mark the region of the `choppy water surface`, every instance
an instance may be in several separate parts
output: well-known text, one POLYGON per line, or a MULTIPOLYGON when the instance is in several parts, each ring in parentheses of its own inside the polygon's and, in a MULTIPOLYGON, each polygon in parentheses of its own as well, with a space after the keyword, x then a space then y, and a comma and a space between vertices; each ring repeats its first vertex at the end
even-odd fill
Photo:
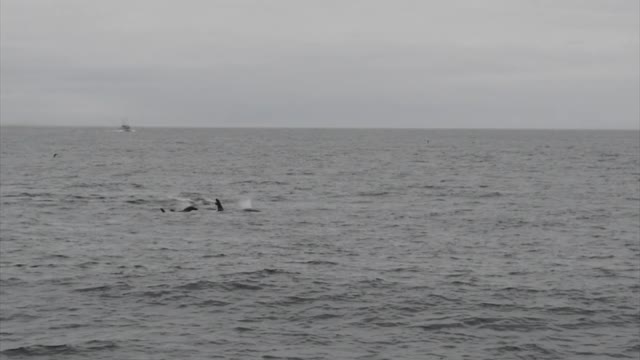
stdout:
POLYGON ((13 359, 631 359, 639 359, 640 192, 639 133, 634 131, 548 131, 139 129, 131 134, 102 129, 1 128, 0 358, 13 359), (181 208, 194 203, 200 211, 160 213, 160 208, 181 208), (226 212, 208 211, 216 197, 222 200, 226 212), (250 203, 261 212, 242 211, 250 203))

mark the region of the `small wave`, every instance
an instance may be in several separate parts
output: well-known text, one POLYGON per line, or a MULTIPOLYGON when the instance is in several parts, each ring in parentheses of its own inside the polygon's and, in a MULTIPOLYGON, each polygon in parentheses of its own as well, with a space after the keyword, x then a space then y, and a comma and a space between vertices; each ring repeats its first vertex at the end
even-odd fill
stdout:
POLYGON ((54 345, 33 345, 14 348, 3 350, 0 354, 11 356, 43 356, 66 355, 80 355, 95 351, 108 350, 112 350, 118 348, 116 343, 109 341, 94 340, 78 345, 70 345, 66 344, 54 345))

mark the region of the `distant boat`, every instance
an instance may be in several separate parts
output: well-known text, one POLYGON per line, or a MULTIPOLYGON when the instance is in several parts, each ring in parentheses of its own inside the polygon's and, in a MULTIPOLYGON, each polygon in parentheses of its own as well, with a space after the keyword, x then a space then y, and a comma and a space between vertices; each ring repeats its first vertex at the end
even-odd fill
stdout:
POLYGON ((121 124, 120 130, 124 132, 132 132, 133 130, 129 124, 125 121, 123 121, 122 126, 121 124))

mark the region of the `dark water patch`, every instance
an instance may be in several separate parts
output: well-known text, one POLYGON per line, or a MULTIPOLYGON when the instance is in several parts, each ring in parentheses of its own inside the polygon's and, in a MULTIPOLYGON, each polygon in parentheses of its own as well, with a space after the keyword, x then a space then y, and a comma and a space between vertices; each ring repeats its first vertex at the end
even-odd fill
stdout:
POLYGON ((339 263, 331 261, 325 260, 311 260, 303 262, 302 261, 303 264, 314 265, 319 265, 334 266, 339 265, 339 263))
POLYGON ((268 180, 260 180, 257 179, 253 180, 244 180, 231 182, 230 185, 255 185, 264 186, 271 185, 282 186, 286 186, 290 185, 290 183, 286 181, 268 180))
POLYGON ((359 288, 361 286, 373 288, 385 288, 392 287, 397 285, 397 283, 389 281, 387 281, 381 278, 373 278, 375 279, 371 279, 361 280, 357 282, 359 288))
POLYGON ((637 317, 632 318, 627 320, 613 320, 607 319, 597 320, 592 316, 587 317, 581 317, 576 319, 571 322, 562 323, 553 325, 559 328, 569 330, 578 330, 583 331, 595 329, 606 328, 623 328, 627 326, 633 326, 637 325, 637 317))
POLYGON ((458 322, 433 322, 435 323, 430 323, 418 325, 413 325, 413 327, 422 329, 423 330, 431 332, 436 331, 458 328, 461 328, 465 326, 465 324, 458 322))
POLYGON ((27 322, 33 320, 39 319, 39 316, 36 315, 19 312, 20 313, 16 313, 0 317, 0 324, 1 322, 10 321, 14 321, 27 322))
POLYGON ((123 291, 130 290, 131 286, 125 283, 118 283, 120 284, 108 285, 93 286, 87 287, 74 289, 71 291, 82 293, 89 293, 96 292, 101 293, 106 295, 110 293, 114 296, 120 296, 117 294, 123 291))
POLYGON ((635 354, 633 355, 638 356, 639 353, 640 355, 640 341, 638 341, 636 340, 625 349, 625 352, 635 354))
POLYGON ((611 259, 615 257, 614 255, 581 255, 580 258, 585 259, 611 259))
POLYGON ((575 307, 567 306, 563 306, 559 307, 543 308, 543 310, 552 314, 557 315, 593 315, 599 312, 598 311, 575 307))
POLYGON ((162 251, 173 251, 177 252, 182 251, 184 250, 181 248, 175 248, 161 247, 153 250, 162 251))
MULTIPOLYGON (((269 360, 309 360, 309 359, 293 356, 286 356, 268 355, 264 355, 263 354, 262 359, 269 360)), ((311 358, 314 359, 316 358, 311 358)))
POLYGON ((594 268, 598 273, 593 275, 596 277, 617 277, 619 276, 618 271, 600 267, 594 268))
POLYGON ((416 266, 402 266, 383 270, 386 272, 390 272, 393 273, 398 272, 402 273, 406 272, 413 273, 418 273, 423 271, 422 267, 416 266))
POLYGON ((356 194, 357 196, 366 197, 383 197, 391 195, 391 192, 387 191, 361 191, 356 194))
POLYGON ((618 359, 631 359, 638 360, 638 354, 632 355, 626 355, 618 353, 605 353, 601 352, 581 351, 575 351, 572 353, 579 356, 582 358, 588 358, 605 359, 609 358, 618 359))
POLYGON ((311 297, 305 296, 293 295, 291 296, 286 296, 285 298, 277 299, 272 302, 263 302, 263 304, 268 304, 281 306, 285 307, 312 303, 321 300, 317 297, 311 297))
POLYGON ((410 185, 407 187, 411 189, 414 188, 418 189, 435 190, 443 190, 447 188, 445 186, 429 184, 412 184, 414 185, 410 185))
POLYGON ((103 200, 107 198, 107 197, 102 195, 96 194, 86 194, 82 195, 78 194, 74 194, 72 195, 68 195, 64 197, 65 202, 66 201, 71 200, 72 202, 76 200, 103 200))
POLYGON ((88 327, 91 326, 86 324, 70 323, 72 324, 57 325, 49 327, 49 329, 54 330, 58 330, 75 329, 84 327, 88 327))
POLYGON ((296 314, 290 318, 292 319, 290 320, 299 319, 305 319, 305 321, 322 321, 329 320, 342 317, 344 315, 332 313, 323 313, 310 315, 306 315, 307 311, 303 311, 304 314, 296 314))
POLYGON ((152 298, 157 298, 166 296, 171 295, 173 295, 173 292, 169 290, 161 290, 157 291, 145 291, 141 293, 140 294, 141 297, 152 298))
POLYGON ((229 302, 227 302, 219 300, 210 299, 197 303, 193 305, 200 307, 222 307, 232 304, 229 302))
POLYGON ((280 202, 287 201, 288 199, 286 196, 282 195, 277 195, 269 197, 269 200, 272 202, 280 202))
POLYGON ((48 264, 38 264, 30 265, 29 268, 54 268, 59 266, 59 264, 50 263, 48 264))
POLYGON ((64 354, 70 355, 73 354, 77 354, 77 350, 72 347, 71 345, 37 345, 8 349, 1 352, 0 353, 4 355, 11 356, 18 356, 22 357, 27 356, 52 356, 64 354))
POLYGON ((472 282, 466 281, 454 280, 456 281, 452 281, 448 284, 455 286, 462 286, 473 287, 477 285, 472 282))
POLYGON ((490 349, 490 351, 495 351, 496 354, 501 355, 505 355, 511 357, 522 359, 555 359, 562 358, 558 352, 554 350, 548 349, 538 344, 528 343, 530 344, 512 345, 508 345, 490 349))
POLYGON ((30 198, 41 197, 46 198, 55 197, 55 194, 47 192, 20 192, 22 193, 12 194, 13 193, 2 194, 0 197, 3 198, 30 198))
POLYGON ((548 329, 548 320, 538 318, 526 317, 493 318, 489 317, 474 317, 465 319, 462 321, 467 326, 498 331, 510 331, 529 332, 542 329, 548 329))
POLYGON ((85 269, 88 268, 93 267, 100 264, 100 262, 96 261, 87 261, 74 265, 77 267, 85 269))
POLYGON ((234 331, 241 332, 241 333, 255 331, 255 329, 246 327, 238 326, 233 328, 234 331))
POLYGON ((202 258, 217 258, 226 257, 227 255, 223 253, 219 253, 221 254, 211 254, 203 255, 202 258))
POLYGON ((224 287, 231 290, 250 290, 254 291, 263 289, 263 287, 257 285, 253 285, 240 282, 229 282, 224 284, 224 287))
POLYGON ((250 184, 255 184, 258 182, 255 180, 243 180, 239 181, 235 181, 230 183, 230 185, 250 184))
POLYGON ((377 322, 373 322, 373 325, 383 328, 403 328, 407 326, 406 322, 383 321, 379 321, 377 322))
POLYGON ((514 304, 496 303, 490 302, 482 302, 477 305, 483 308, 493 309, 499 311, 511 311, 517 308, 519 308, 519 306, 514 304))
POLYGON ((500 197, 504 196, 504 194, 500 192, 496 191, 495 192, 491 192, 487 193, 479 194, 475 197, 479 198, 493 198, 500 197))
POLYGON ((242 282, 234 281, 220 282, 216 282, 205 280, 200 280, 175 287, 175 289, 194 291, 212 289, 224 289, 229 291, 238 290, 251 290, 255 291, 264 289, 263 287, 256 285, 247 284, 242 282))
POLYGON ((277 181, 269 180, 267 181, 261 181, 256 184, 261 185, 273 185, 282 186, 286 186, 290 185, 290 183, 285 181, 277 181))
POLYGON ((498 294, 503 293, 513 294, 514 295, 531 296, 531 294, 545 293, 547 291, 546 290, 530 288, 520 287, 513 287, 509 286, 509 287, 500 288, 495 290, 498 294))
POLYGON ((139 205, 148 204, 149 202, 149 200, 143 199, 129 199, 131 200, 126 200, 125 202, 130 204, 139 205))
POLYGON ((234 276, 257 277, 265 277, 278 274, 282 274, 295 275, 299 273, 286 271, 286 270, 271 268, 265 268, 265 269, 243 272, 237 272, 229 274, 225 274, 225 276, 234 276))
POLYGON ((62 254, 49 254, 41 258, 44 259, 67 259, 72 258, 71 256, 62 254))
POLYGON ((24 280, 16 277, 10 277, 8 278, 0 278, 0 290, 2 287, 9 286, 21 286, 28 283, 24 280))

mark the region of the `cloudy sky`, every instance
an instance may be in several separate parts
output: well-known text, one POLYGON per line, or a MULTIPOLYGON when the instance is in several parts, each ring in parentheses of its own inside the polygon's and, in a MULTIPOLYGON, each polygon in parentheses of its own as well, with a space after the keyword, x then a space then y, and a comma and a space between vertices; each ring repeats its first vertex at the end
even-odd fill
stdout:
POLYGON ((263 0, 1 0, 0 11, 0 124, 119 126, 124 117, 134 126, 385 127, 438 128, 613 128, 636 129, 640 128, 640 1, 634 0, 263 0))

